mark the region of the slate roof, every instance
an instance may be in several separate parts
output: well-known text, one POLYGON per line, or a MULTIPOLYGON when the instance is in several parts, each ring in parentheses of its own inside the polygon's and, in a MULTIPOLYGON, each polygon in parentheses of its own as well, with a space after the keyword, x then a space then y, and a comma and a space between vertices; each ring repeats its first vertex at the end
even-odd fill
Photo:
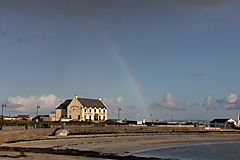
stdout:
POLYGON ((66 109, 69 104, 71 103, 72 99, 68 99, 66 100, 60 105, 55 109, 66 109))
POLYGON ((78 98, 79 102, 84 106, 82 107, 90 107, 103 108, 107 108, 102 102, 97 99, 92 99, 78 98))
MULTIPOLYGON (((95 108, 93 107, 100 108, 107 108, 100 100, 96 99, 91 99, 81 98, 77 98, 80 103, 81 103, 83 107, 88 107, 86 108, 90 107, 95 108)), ((55 109, 67 109, 68 105, 72 102, 73 99, 68 99, 66 100, 55 109)))

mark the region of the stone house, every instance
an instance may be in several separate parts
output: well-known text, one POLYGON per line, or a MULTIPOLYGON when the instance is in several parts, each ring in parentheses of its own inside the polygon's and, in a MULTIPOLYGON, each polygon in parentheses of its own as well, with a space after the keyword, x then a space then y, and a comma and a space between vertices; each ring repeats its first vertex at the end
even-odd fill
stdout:
POLYGON ((107 106, 102 102, 100 96, 98 99, 94 99, 78 98, 76 94, 74 98, 75 99, 67 99, 64 101, 59 103, 59 104, 55 109, 55 121, 59 121, 62 119, 67 119, 79 121, 103 121, 107 120, 107 106))

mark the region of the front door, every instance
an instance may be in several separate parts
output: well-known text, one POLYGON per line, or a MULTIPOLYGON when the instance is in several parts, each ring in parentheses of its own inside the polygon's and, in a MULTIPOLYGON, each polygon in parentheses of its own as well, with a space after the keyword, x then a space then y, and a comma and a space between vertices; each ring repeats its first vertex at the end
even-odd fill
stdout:
POLYGON ((94 121, 98 121, 98 114, 95 114, 94 117, 94 121))

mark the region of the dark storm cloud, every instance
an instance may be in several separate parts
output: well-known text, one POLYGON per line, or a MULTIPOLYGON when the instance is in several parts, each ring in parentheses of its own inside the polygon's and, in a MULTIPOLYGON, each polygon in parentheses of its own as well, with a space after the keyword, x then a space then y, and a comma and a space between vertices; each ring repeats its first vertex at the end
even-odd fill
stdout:
POLYGON ((36 37, 40 39, 43 39, 44 40, 48 38, 49 36, 47 33, 43 33, 36 36, 36 37))
POLYGON ((203 74, 195 74, 192 76, 196 77, 203 76, 203 74))
POLYGON ((6 37, 6 33, 5 32, 1 32, 0 30, 0 38, 5 38, 6 37))
MULTIPOLYGON (((30 27, 35 24, 46 25, 49 27, 52 27, 56 29, 65 29, 70 27, 74 29, 80 29, 78 28, 88 24, 97 25, 105 25, 113 27, 118 26, 119 22, 124 18, 124 14, 126 14, 126 10, 131 11, 131 8, 136 8, 136 5, 141 5, 141 3, 135 3, 131 1, 123 1, 119 2, 110 0, 103 0, 105 1, 97 0, 61 0, 23 0, 19 1, 11 0, 0 0, 0 9, 8 10, 11 16, 18 19, 20 21, 29 21, 26 25, 30 27)), ((42 35, 38 38, 44 38, 47 36, 42 35)))
POLYGON ((192 104, 191 103, 191 107, 199 107, 201 105, 197 102, 192 104))
POLYGON ((20 12, 23 14, 27 14, 32 13, 36 16, 45 16, 45 18, 51 18, 51 17, 56 15, 65 17, 71 17, 75 15, 76 16, 80 14, 84 15, 84 13, 89 13, 87 14, 94 13, 99 13, 103 11, 110 10, 123 10, 128 8, 135 5, 134 4, 134 3, 127 1, 123 1, 123 3, 115 2, 117 1, 107 0, 102 1, 100 0, 87 0, 89 1, 81 0, 68 0, 70 1, 64 0, 23 0, 19 1, 11 0, 0 0, 0 5, 5 8, 7 8, 13 11, 14 12, 20 12))
POLYGON ((30 41, 30 39, 21 37, 19 38, 15 41, 15 43, 22 44, 30 41))
MULTIPOLYGON (((169 25, 173 26, 177 26, 188 20, 192 15, 188 17, 184 18, 173 18, 177 16, 172 14, 171 10, 180 5, 187 7, 190 10, 198 8, 202 8, 209 7, 207 8, 226 6, 234 4, 235 0, 226 1, 222 0, 214 0, 210 1, 194 0, 196 1, 188 0, 178 0, 174 1, 156 0, 147 0, 149 1, 141 0, 123 0, 119 1, 107 0, 23 0, 19 1, 13 0, 0 0, 0 7, 10 11, 12 15, 23 21, 27 19, 31 20, 30 23, 35 24, 46 24, 55 28, 65 29, 70 26, 76 29, 90 23, 91 24, 99 26, 102 28, 106 26, 113 28, 126 25, 125 19, 127 17, 133 20, 127 23, 128 26, 132 21, 133 25, 137 25, 137 21, 139 23, 143 22, 143 20, 147 21, 154 18, 156 21, 160 21, 162 16, 167 15, 171 16, 168 21, 169 25)), ((47 37, 42 35, 40 38, 44 39, 47 37)))
POLYGON ((189 75, 195 77, 200 77, 204 75, 200 73, 189 73, 186 75, 189 75))
POLYGON ((198 9, 213 8, 221 8, 228 7, 235 4, 235 3, 239 3, 239 1, 237 0, 213 0, 209 1, 205 0, 179 0, 178 3, 183 5, 187 7, 198 9))
POLYGON ((6 33, 3 29, 2 30, 0 26, 0 38, 5 38, 6 37, 6 33))
POLYGON ((7 37, 6 36, 6 33, 0 33, 0 37, 3 38, 7 37))
MULTIPOLYGON (((131 0, 133 1, 125 0, 118 1, 108 0, 23 0, 19 1, 13 0, 0 0, 0 6, 1 6, 11 11, 28 16, 40 16, 46 19, 53 19, 56 17, 61 17, 62 19, 71 18, 69 19, 81 18, 78 16, 87 16, 85 15, 97 16, 103 12, 107 12, 109 11, 114 14, 110 14, 107 16, 117 16, 121 17, 125 10, 132 11, 137 8, 140 9, 141 13, 148 14, 153 11, 153 6, 158 9, 158 14, 169 10, 171 6, 179 4, 191 8, 208 8, 223 7, 231 5, 240 1, 234 0, 213 0, 209 1, 199 0, 178 0, 174 1, 156 0, 147 0, 149 1, 141 0, 131 0)), ((140 13, 135 13, 136 15, 140 13)))
POLYGON ((139 106, 137 105, 133 105, 129 106, 125 106, 131 109, 135 109, 139 106))
POLYGON ((79 21, 85 17, 91 18, 92 17, 99 17, 99 15, 104 14, 109 17, 114 17, 113 20, 117 20, 124 15, 126 11, 130 11, 135 16, 140 16, 150 14, 152 14, 152 9, 154 5, 155 11, 159 13, 159 12, 168 11, 167 6, 173 3, 169 3, 165 1, 151 0, 147 1, 143 0, 131 0, 133 1, 125 0, 120 1, 106 0, 33 0, 23 0, 19 1, 11 0, 0 0, 0 6, 9 10, 13 13, 24 15, 27 17, 32 16, 37 17, 41 17, 47 20, 54 20, 57 16, 63 20, 67 19, 74 20, 72 19, 79 21))

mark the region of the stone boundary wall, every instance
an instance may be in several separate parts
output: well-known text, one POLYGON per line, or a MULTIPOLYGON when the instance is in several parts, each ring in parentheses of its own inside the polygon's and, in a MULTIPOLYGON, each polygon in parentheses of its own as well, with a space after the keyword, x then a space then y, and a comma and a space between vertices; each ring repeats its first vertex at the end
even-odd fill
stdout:
MULTIPOLYGON (((70 135, 89 134, 100 134, 121 133, 151 133, 182 132, 208 132, 200 127, 184 126, 177 126, 179 127, 173 126, 162 127, 156 126, 134 126, 124 125, 126 126, 106 125, 105 127, 101 126, 102 127, 91 125, 85 125, 81 126, 71 125, 66 125, 66 129, 69 133, 70 135)), ((27 140, 32 138, 36 138, 42 136, 46 136, 53 135, 57 129, 57 128, 61 128, 61 126, 54 126, 56 127, 49 128, 29 129, 30 128, 19 130, 0 130, 0 144, 6 142, 23 140, 27 140)))
MULTIPOLYGON (((77 128, 85 128, 98 127, 102 128, 100 127, 151 127, 168 128, 201 128, 204 126, 199 126, 195 127, 194 125, 151 125, 153 126, 141 125, 132 124, 126 125, 114 125, 100 124, 82 125, 69 125, 66 123, 65 127, 66 129, 77 128)), ((33 126, 28 125, 10 126, 0 126, 1 129, 0 130, 8 131, 13 130, 20 130, 33 129, 50 128, 55 129, 62 128, 62 124, 54 125, 45 124, 47 125, 43 126, 45 125, 40 126, 36 125, 31 125, 33 126)))
MULTIPOLYGON (((34 129, 49 128, 55 129, 60 128, 62 128, 62 125, 61 124, 57 125, 48 125, 48 123, 45 127, 44 125, 40 127, 37 125, 31 125, 33 126, 27 125, 11 126, 0 126, 1 129, 0 130, 8 131, 13 130, 19 130, 34 129)), ((107 125, 100 125, 102 126, 96 125, 66 125, 66 128, 75 128, 82 127, 87 128, 95 126, 101 127, 105 127, 107 125)))
POLYGON ((0 131, 0 144, 4 143, 5 142, 16 141, 20 140, 24 140, 33 138, 41 136, 45 136, 50 135, 54 133, 54 129, 50 129, 49 128, 45 129, 33 129, 35 130, 31 129, 20 130, 6 131, 0 131))
POLYGON ((188 128, 192 128, 195 126, 193 125, 155 125, 153 126, 160 127, 170 127, 174 128, 179 127, 183 127, 186 128, 184 127, 188 128))
MULTIPOLYGON (((123 127, 127 128, 132 127, 148 127, 167 128, 201 128, 204 126, 200 126, 196 127, 193 125, 154 125, 150 126, 144 125, 136 125, 132 124, 126 125, 109 125, 105 124, 101 125, 95 124, 91 124, 93 125, 64 125, 65 127, 65 129, 85 128, 90 128, 94 127, 95 128, 97 127, 101 128, 110 127, 121 127, 119 128, 123 127)), ((40 129, 46 128, 57 129, 62 128, 62 125, 51 125, 43 126, 40 128, 36 125, 30 126, 27 125, 23 126, 0 126, 3 131, 25 130, 40 129)))
POLYGON ((30 129, 34 129, 34 126, 29 126, 25 125, 27 126, 3 126, 2 125, 1 130, 21 130, 30 129))
POLYGON ((101 127, 92 127, 86 128, 82 127, 74 128, 67 128, 70 134, 89 134, 108 133, 145 133, 149 132, 149 133, 168 132, 176 132, 198 131, 203 131, 201 127, 179 127, 173 127, 167 126, 169 127, 148 126, 113 126, 107 125, 109 126, 101 127))

